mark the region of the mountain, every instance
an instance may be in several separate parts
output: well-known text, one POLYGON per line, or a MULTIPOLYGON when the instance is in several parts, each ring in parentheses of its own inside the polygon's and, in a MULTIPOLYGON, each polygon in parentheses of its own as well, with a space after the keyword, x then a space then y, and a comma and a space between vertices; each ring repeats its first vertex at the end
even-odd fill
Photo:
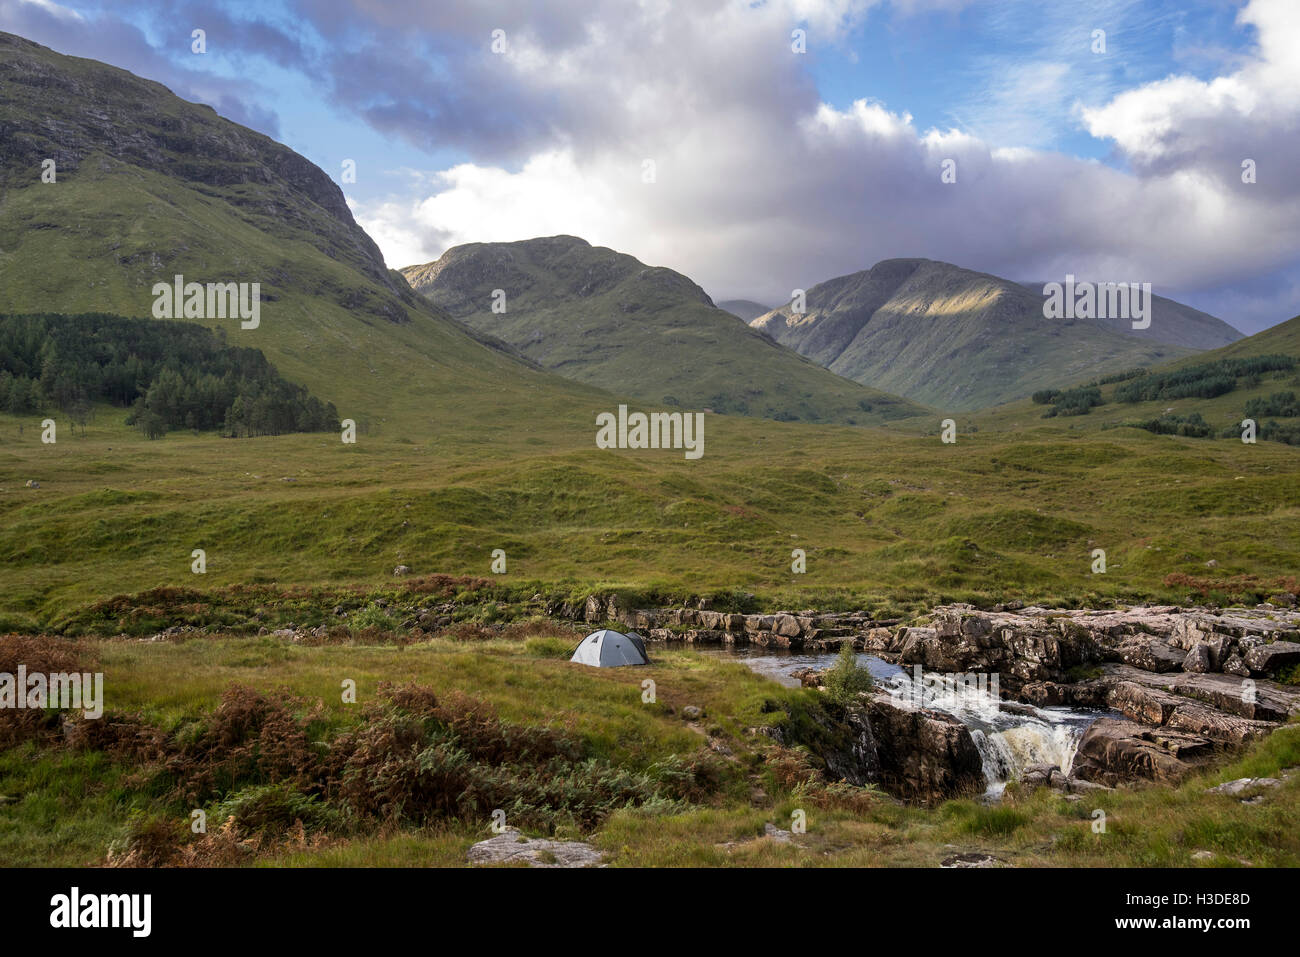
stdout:
POLYGON ((159 84, 95 61, 66 56, 11 34, 0 33, 0 313, 111 313, 134 317, 153 316, 154 284, 182 274, 189 283, 260 283, 260 323, 245 329, 238 320, 197 317, 190 319, 224 331, 232 345, 259 348, 287 379, 305 384, 365 430, 419 423, 424 429, 475 394, 484 396, 481 408, 513 403, 523 410, 563 409, 590 393, 540 370, 483 337, 478 338, 411 290, 402 277, 387 268, 375 243, 354 221, 341 190, 322 169, 270 138, 221 118, 209 107, 184 101, 159 84), (54 160, 54 182, 41 181, 46 160, 54 160))
POLYGON ((1053 388, 1099 374, 1166 361, 1186 355, 1219 337, 1215 345, 1230 342, 1240 334, 1214 317, 1154 296, 1150 337, 1135 336, 1127 323, 1092 319, 1044 319, 1042 290, 925 258, 884 260, 870 269, 822 282, 806 291, 806 311, 795 315, 791 302, 752 321, 752 326, 840 375, 945 410, 969 410, 1010 401, 1042 388, 1053 388))
POLYGON ((748 323, 770 311, 771 307, 750 300, 740 299, 738 300, 730 300, 717 303, 718 308, 730 313, 748 323))
MULTIPOLYGON (((1106 323, 1107 327, 1135 337, 1195 350, 1215 349, 1243 339, 1243 334, 1224 321, 1188 305, 1153 294, 1153 312, 1151 326, 1145 329, 1133 329, 1130 323, 1106 323)), ((1045 298, 1042 292, 1046 282, 1022 284, 1039 298, 1040 304, 1045 298)))
POLYGON ((719 309, 698 285, 674 270, 647 266, 633 257, 568 235, 514 242, 469 244, 452 248, 434 262, 401 270, 413 288, 473 329, 501 339, 542 366, 579 381, 630 394, 650 403, 788 420, 867 424, 923 412, 911 403, 832 374, 719 309))

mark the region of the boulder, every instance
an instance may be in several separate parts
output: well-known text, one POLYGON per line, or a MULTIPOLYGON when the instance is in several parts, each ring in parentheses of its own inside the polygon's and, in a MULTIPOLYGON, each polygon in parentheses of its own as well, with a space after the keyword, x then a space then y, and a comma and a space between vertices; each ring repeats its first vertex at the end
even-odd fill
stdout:
POLYGON ((1206 743, 1188 735, 1162 735, 1158 740, 1150 730, 1128 719, 1100 718, 1090 726, 1081 739, 1072 767, 1072 775, 1082 780, 1112 787, 1141 779, 1170 784, 1178 782, 1194 767, 1192 763, 1181 759, 1169 745, 1190 751, 1206 743))
POLYGON ((866 713, 874 733, 882 787, 907 801, 930 805, 952 798, 980 793, 986 788, 981 757, 968 729, 957 719, 943 712, 911 708, 885 694, 877 693, 866 701, 866 713))
POLYGON ((1300 642, 1278 640, 1267 644, 1261 644, 1249 650, 1244 657, 1245 664, 1254 673, 1271 675, 1282 669, 1300 663, 1300 642))
POLYGON ((1279 779, 1271 778, 1252 778, 1246 777, 1223 783, 1207 789, 1205 793, 1226 795, 1235 797, 1249 790, 1276 787, 1282 783, 1279 779))
POLYGON ((1237 654, 1232 654, 1223 662, 1222 669, 1223 673, 1241 677, 1249 677, 1251 673, 1250 669, 1241 656, 1237 654))
POLYGON ((772 630, 779 636, 787 639, 799 637, 803 632, 799 622, 795 617, 787 614, 782 614, 775 616, 772 630))
POLYGON ((859 786, 881 781, 881 769, 875 728, 866 711, 860 707, 851 707, 845 710, 842 728, 838 729, 837 737, 844 742, 842 746, 830 748, 822 752, 827 774, 832 779, 859 786))
POLYGON ((1164 723, 1166 727, 1223 742, 1239 745, 1262 738, 1276 728, 1275 723, 1248 719, 1193 703, 1179 705, 1164 723))
POLYGON ((869 652, 888 652, 894 637, 888 628, 877 627, 870 629, 862 639, 862 650, 869 652))
POLYGON ((1193 673, 1208 673, 1214 670, 1210 643, 1198 642, 1188 651, 1182 665, 1182 670, 1193 673))
POLYGON ((1176 695, 1157 688, 1153 688, 1130 681, 1120 681, 1111 687, 1107 700, 1108 706, 1124 715, 1131 720, 1154 726, 1162 726, 1185 700, 1176 695))
POLYGON ((555 868, 566 868, 600 866, 602 857, 601 853, 587 843, 527 838, 514 828, 506 828, 502 833, 490 839, 476 843, 468 850, 467 861, 472 864, 506 864, 523 862, 532 867, 555 868))
POLYGON ((1054 765, 1039 764, 1026 766, 1022 771, 1019 780, 1020 785, 1027 790, 1050 785, 1054 773, 1060 775, 1060 768, 1054 765))
POLYGON ((1180 670, 1186 658, 1186 653, 1161 640, 1143 637, 1138 637, 1122 643, 1118 650, 1119 659, 1128 665, 1147 671, 1161 673, 1180 670))
POLYGON ((821 687, 823 684, 823 672, 811 667, 806 667, 790 672, 790 677, 794 678, 799 680, 802 687, 821 687))

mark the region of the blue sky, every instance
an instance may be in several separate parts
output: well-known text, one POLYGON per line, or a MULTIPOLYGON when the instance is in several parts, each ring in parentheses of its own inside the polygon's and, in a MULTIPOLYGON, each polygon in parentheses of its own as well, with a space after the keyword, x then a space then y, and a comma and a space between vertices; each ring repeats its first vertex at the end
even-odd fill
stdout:
POLYGON ((357 161, 358 182, 342 184, 355 213, 395 267, 432 259, 453 243, 567 232, 682 270, 716 296, 782 301, 791 290, 895 256, 926 256, 1019 279, 1075 275, 1153 282, 1156 292, 1196 304, 1251 332, 1300 312, 1300 187, 1280 172, 1296 168, 1300 111, 1285 54, 1300 38, 1300 4, 1285 0, 1083 0, 1053 4, 1023 0, 698 0, 694 3, 484 0, 473 4, 323 0, 168 2, 156 0, 0 0, 0 26, 73 55, 94 57, 147 76, 284 142, 338 178, 345 158, 357 161), (1246 189, 1236 171, 1245 157, 1258 162, 1260 180, 1246 189), (948 158, 956 162, 957 184, 940 184, 937 166, 948 158), (206 30, 207 54, 190 52, 194 28, 206 30), (790 49, 793 29, 806 30, 807 53, 790 49), (492 30, 504 30, 505 50, 491 50, 492 30), (1095 51, 1094 30, 1105 30, 1105 52, 1095 51))

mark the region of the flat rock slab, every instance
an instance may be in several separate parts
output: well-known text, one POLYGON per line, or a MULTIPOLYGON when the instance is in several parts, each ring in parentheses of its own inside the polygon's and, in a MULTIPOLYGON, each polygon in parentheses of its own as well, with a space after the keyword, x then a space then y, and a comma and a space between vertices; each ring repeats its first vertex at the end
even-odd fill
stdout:
MULTIPOLYGON (((1300 713, 1300 692, 1264 679, 1254 679, 1250 685, 1245 685, 1242 678, 1223 674, 1153 673, 1126 665, 1109 663, 1101 666, 1103 682, 1113 687, 1125 682, 1147 688, 1154 688, 1185 699, 1194 699, 1220 710, 1251 720, 1285 722, 1291 714, 1300 713)), ((1162 705, 1167 706, 1173 699, 1161 696, 1162 705)))
POLYGON ((992 868, 1009 866, 1006 862, 991 855, 979 853, 961 853, 944 858, 939 867, 946 868, 992 868))
POLYGON ((1267 777, 1263 778, 1243 778, 1223 783, 1207 789, 1206 793, 1222 794, 1229 796, 1236 796, 1253 789, 1277 787, 1282 783, 1279 779, 1267 777))
POLYGON ((524 837, 517 829, 509 828, 501 834, 473 845, 468 852, 467 859, 470 864, 510 864, 524 862, 533 867, 554 868, 572 868, 602 866, 602 854, 586 843, 524 837))

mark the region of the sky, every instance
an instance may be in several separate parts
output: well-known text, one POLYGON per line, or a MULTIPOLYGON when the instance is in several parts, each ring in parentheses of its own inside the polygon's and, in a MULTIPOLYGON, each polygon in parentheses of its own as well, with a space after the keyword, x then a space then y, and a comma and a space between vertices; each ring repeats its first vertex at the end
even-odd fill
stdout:
POLYGON ((1300 0, 437 0, 0 0, 0 28, 73 55, 102 60, 151 79, 283 142, 331 174, 392 268, 428 262, 453 245, 568 233, 686 273, 719 301, 742 297, 777 306, 798 290, 892 257, 928 257, 1022 281, 1061 281, 1068 274, 1097 281, 1150 282, 1155 292, 1211 312, 1249 335, 1300 311, 1300 0), (195 52, 194 30, 203 30, 205 52, 195 52), (355 183, 344 179, 346 161, 355 163, 355 183))

